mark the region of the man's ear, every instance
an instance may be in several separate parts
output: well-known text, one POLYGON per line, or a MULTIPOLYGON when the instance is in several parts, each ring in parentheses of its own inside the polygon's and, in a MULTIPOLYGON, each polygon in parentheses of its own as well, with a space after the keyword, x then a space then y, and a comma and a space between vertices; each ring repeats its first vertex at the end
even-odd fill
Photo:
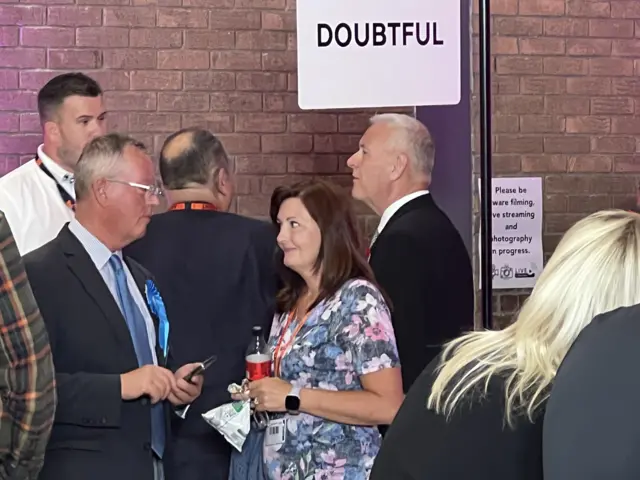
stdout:
POLYGON ((46 121, 43 126, 43 131, 46 138, 47 138, 56 144, 60 144, 61 133, 59 127, 57 123, 53 121, 46 121))
POLYGON ((391 174, 391 179, 394 181, 401 177, 408 168, 410 168, 410 160, 406 154, 402 153, 397 155, 392 163, 391 174))
POLYGON ((218 176, 218 186, 220 193, 227 197, 231 197, 233 194, 233 179, 231 174, 225 169, 221 169, 218 176))
POLYGON ((92 194, 98 203, 100 205, 104 207, 109 201, 108 188, 108 183, 106 179, 98 179, 92 183, 90 189, 92 194))

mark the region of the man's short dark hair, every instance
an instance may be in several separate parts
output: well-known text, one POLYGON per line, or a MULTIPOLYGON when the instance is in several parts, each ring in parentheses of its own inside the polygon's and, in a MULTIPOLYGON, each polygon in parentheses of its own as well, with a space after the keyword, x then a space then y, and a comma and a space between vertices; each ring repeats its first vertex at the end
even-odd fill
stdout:
POLYGON ((40 120, 42 124, 51 120, 66 98, 72 96, 97 97, 102 95, 102 89, 96 81, 84 74, 79 72, 72 72, 59 75, 49 80, 39 92, 37 99, 40 120))
POLYGON ((212 179, 217 189, 217 180, 222 169, 229 172, 230 168, 229 158, 220 140, 210 132, 204 129, 194 127, 183 129, 170 135, 165 141, 161 150, 159 162, 159 168, 163 183, 167 189, 176 190, 187 188, 193 185, 208 185, 212 179))

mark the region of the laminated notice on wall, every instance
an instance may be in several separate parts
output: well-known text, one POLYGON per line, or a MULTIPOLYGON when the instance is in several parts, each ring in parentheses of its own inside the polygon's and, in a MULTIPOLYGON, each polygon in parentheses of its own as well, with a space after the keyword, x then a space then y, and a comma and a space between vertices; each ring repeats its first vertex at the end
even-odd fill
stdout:
POLYGON ((491 215, 492 219, 492 279, 494 289, 510 289, 533 288, 543 268, 543 247, 542 243, 543 213, 542 179, 538 177, 505 177, 492 179, 491 215))

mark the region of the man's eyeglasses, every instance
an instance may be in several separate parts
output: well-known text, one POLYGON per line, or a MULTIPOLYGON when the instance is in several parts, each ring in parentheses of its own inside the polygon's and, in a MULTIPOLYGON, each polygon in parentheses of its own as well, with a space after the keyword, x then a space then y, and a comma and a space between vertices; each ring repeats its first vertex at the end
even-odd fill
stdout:
POLYGON ((126 185, 143 190, 144 192, 150 196, 160 197, 164 195, 164 192, 162 188, 156 185, 152 186, 138 183, 111 179, 107 181, 121 184, 126 185))

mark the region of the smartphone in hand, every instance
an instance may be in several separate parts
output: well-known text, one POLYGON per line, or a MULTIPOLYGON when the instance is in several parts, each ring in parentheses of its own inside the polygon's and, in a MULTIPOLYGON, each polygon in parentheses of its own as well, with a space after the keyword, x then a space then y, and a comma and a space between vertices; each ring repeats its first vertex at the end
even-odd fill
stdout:
POLYGON ((184 377, 184 380, 190 383, 193 383, 193 379, 195 376, 202 375, 206 369, 215 363, 217 359, 217 355, 213 355, 209 357, 202 362, 184 377))

